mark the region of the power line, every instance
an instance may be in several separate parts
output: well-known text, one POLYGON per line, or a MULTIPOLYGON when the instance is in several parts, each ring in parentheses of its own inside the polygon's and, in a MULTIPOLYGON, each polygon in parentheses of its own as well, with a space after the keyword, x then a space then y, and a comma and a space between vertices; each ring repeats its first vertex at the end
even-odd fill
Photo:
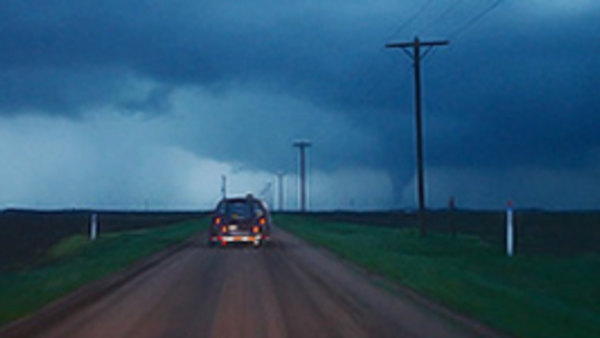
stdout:
POLYGON ((479 13, 466 22, 464 25, 460 26, 449 34, 449 38, 454 38, 468 29, 500 5, 504 0, 496 0, 496 1, 479 13))
MULTIPOLYGON (((358 104, 360 106, 371 99, 372 95, 382 83, 381 78, 371 83, 372 71, 375 67, 378 53, 384 54, 389 58, 389 54, 383 53, 383 48, 377 50, 367 62, 365 62, 358 73, 358 79, 356 82, 355 91, 363 93, 360 97, 358 104)), ((465 31, 484 17, 497 7, 504 0, 497 0, 487 7, 453 31, 449 37, 455 37, 465 31)), ((388 41, 420 18, 431 6, 434 3, 433 0, 429 0, 422 5, 395 30, 391 33, 386 41, 388 41)), ((456 0, 432 20, 423 26, 425 31, 429 31, 436 23, 446 18, 464 4, 464 0, 456 0)), ((437 51, 437 49, 425 50, 422 56, 423 62, 433 56, 437 51)))
POLYGON ((457 0, 453 2, 447 7, 447 8, 436 17, 431 20, 425 25, 423 25, 418 31, 417 29, 418 34, 422 34, 428 31, 433 27, 434 27, 436 22, 439 22, 445 18, 456 9, 460 6, 459 5, 463 3, 463 0, 457 0))
MULTIPOLYGON (((367 62, 362 64, 361 69, 358 73, 358 77, 356 91, 364 93, 366 95, 361 95, 358 104, 360 106, 369 100, 374 92, 381 84, 381 80, 373 82, 367 80, 367 76, 371 75, 374 67, 377 63, 377 57, 379 53, 389 58, 390 58, 390 55, 384 52, 385 47, 382 47, 373 54, 367 62), (368 88, 365 90, 360 90, 366 87, 368 88), (372 82, 369 84, 365 83, 367 82, 372 82)), ((433 4, 433 0, 428 0, 409 17, 394 30, 383 42, 384 43, 388 41, 399 33, 415 21, 433 4)), ((395 66, 396 65, 395 60, 391 60, 395 66)))
MULTIPOLYGON (((489 6, 485 8, 480 12, 474 16, 461 26, 458 27, 449 34, 449 38, 451 38, 456 41, 457 36, 465 32, 469 28, 474 25, 480 20, 491 12, 499 6, 504 0, 497 0, 489 6)), ((423 58, 423 61, 426 61, 428 55, 430 58, 437 52, 437 48, 431 52, 431 53, 423 58)))
MULTIPOLYGON (((418 9, 413 15, 408 18, 383 41, 384 43, 399 33, 405 28, 409 25, 421 15, 433 2, 433 0, 428 0, 425 4, 418 9)), ((361 89, 365 84, 366 77, 370 74, 374 66, 378 63, 376 61, 377 53, 372 55, 368 62, 363 64, 361 71, 358 71, 359 75, 357 83, 358 84, 357 89, 361 89)), ((367 100, 374 88, 380 83, 378 82, 370 85, 370 89, 364 92, 369 94, 366 99, 364 96, 360 103, 367 100)), ((386 47, 381 47, 383 48, 378 49, 378 52, 387 57, 389 56, 383 52, 386 47)))
POLYGON ((357 98, 353 106, 360 108, 355 116, 360 120, 369 113, 364 111, 363 105, 370 101, 374 96, 373 94, 379 89, 386 80, 388 75, 392 74, 388 72, 384 73, 384 78, 380 72, 373 72, 381 57, 385 57, 393 67, 400 67, 394 58, 388 53, 384 53, 385 47, 374 50, 367 62, 362 62, 359 71, 352 74, 359 74, 356 76, 348 77, 348 83, 356 83, 352 90, 356 93, 357 98))
POLYGON ((401 24, 393 33, 389 35, 386 41, 388 41, 399 33, 411 24, 423 14, 429 7, 433 2, 433 0, 429 0, 421 6, 415 13, 401 24))
MULTIPOLYGON (((381 81, 372 82, 365 91, 359 90, 365 87, 366 77, 371 74, 371 72, 376 64, 377 53, 374 53, 367 63, 363 63, 362 69, 359 73, 357 84, 357 91, 363 92, 367 95, 361 95, 361 99, 358 102, 360 106, 370 99, 373 93, 381 83, 381 81)), ((419 8, 409 17, 383 41, 384 43, 398 34, 422 15, 432 4, 434 0, 429 0, 419 8)), ((389 54, 384 53, 385 46, 376 51, 389 58, 389 54)))

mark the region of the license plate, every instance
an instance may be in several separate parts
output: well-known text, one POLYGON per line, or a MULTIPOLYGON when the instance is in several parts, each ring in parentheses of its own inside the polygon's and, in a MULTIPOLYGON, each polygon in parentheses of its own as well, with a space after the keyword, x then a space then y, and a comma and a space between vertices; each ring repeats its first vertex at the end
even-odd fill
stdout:
POLYGON ((237 225, 230 225, 229 227, 229 231, 237 231, 238 227, 237 225))

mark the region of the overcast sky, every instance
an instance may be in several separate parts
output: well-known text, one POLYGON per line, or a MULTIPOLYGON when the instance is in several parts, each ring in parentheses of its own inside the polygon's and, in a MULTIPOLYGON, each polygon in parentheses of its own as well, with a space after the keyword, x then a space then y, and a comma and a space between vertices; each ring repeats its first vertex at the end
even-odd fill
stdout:
POLYGON ((0 6, 0 207, 164 209, 212 208, 220 195, 221 174, 228 177, 228 191, 233 194, 261 193, 279 170, 286 172, 286 207, 297 208, 297 152, 291 145, 295 139, 310 139, 310 208, 315 209, 370 209, 413 208, 416 204, 412 61, 400 50, 386 50, 382 45, 394 41, 450 39, 450 46, 433 49, 423 63, 425 161, 428 205, 443 207, 452 195, 460 208, 502 208, 509 198, 522 207, 598 209, 600 200, 600 2, 592 0, 367 0, 321 1, 105 0, 92 5, 80 0, 4 0, 0 6))

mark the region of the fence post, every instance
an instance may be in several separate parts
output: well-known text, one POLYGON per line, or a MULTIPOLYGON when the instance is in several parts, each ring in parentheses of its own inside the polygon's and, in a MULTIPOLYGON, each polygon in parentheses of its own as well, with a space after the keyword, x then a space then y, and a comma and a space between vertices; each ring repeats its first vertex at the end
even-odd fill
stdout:
POLYGON ((92 240, 92 241, 96 239, 98 234, 98 217, 97 213, 92 213, 90 217, 90 221, 89 236, 90 240, 92 240))
POLYGON ((512 257, 514 254, 514 218, 513 205, 511 201, 507 201, 506 218, 506 252, 507 256, 512 257))
POLYGON ((448 215, 450 223, 451 233, 452 237, 456 237, 457 232, 456 225, 456 201, 454 196, 449 197, 448 205, 449 215, 448 215))

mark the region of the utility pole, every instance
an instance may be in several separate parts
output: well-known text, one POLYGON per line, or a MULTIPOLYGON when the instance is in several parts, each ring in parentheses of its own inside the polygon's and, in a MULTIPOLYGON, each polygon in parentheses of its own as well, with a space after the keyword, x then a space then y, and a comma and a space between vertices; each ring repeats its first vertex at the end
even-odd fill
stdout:
POLYGON ((226 197, 226 189, 227 179, 226 175, 221 175, 221 190, 222 198, 225 199, 226 197))
POLYGON ((422 123, 421 112, 422 108, 421 97, 421 61, 429 52, 434 46, 444 46, 449 44, 448 40, 440 41, 432 41, 422 42, 416 36, 413 42, 389 43, 384 46, 387 48, 401 48, 414 62, 415 101, 416 117, 416 136, 417 158, 418 203, 419 207, 419 223, 421 235, 425 236, 427 232, 425 226, 424 220, 426 207, 425 204, 424 179, 423 151, 422 138, 422 123), (421 54, 421 47, 427 47, 426 51, 421 54), (412 48, 412 53, 408 50, 412 48))
POLYGON ((300 155, 300 206, 301 212, 306 212, 306 148, 311 146, 311 142, 307 140, 298 140, 293 143, 293 147, 298 147, 300 155))
POLYGON ((283 207, 284 200, 283 195, 284 191, 283 186, 283 179, 285 175, 285 173, 281 171, 280 171, 276 173, 278 180, 278 209, 281 213, 282 212, 284 208, 283 207))
POLYGON ((260 197, 264 198, 270 206, 274 201, 273 182, 268 180, 264 187, 259 194, 260 197))

